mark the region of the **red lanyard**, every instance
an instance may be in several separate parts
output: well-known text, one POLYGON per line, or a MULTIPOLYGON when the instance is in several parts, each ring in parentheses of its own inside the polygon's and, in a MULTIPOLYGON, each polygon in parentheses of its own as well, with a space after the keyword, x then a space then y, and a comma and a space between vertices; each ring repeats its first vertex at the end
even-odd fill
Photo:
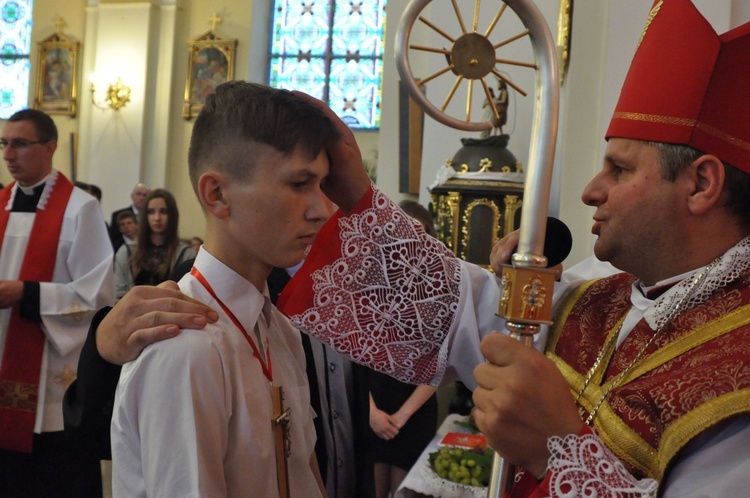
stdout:
POLYGON ((266 353, 267 359, 264 361, 252 337, 248 334, 246 330, 234 314, 218 297, 208 282, 196 267, 192 267, 191 273, 204 287, 217 302, 232 321, 236 327, 240 329, 253 350, 255 357, 259 360, 263 373, 272 384, 273 382, 270 348, 267 338, 266 342, 266 353))

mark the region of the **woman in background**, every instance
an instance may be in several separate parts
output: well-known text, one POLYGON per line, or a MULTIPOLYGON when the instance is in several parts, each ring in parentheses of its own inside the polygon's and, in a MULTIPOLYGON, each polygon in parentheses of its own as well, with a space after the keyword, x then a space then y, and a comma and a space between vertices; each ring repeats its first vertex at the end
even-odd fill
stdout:
MULTIPOLYGON (((373 441, 373 448, 375 467, 375 489, 377 498, 386 498, 390 493, 393 497, 401 483, 433 437, 437 429, 437 406, 436 388, 427 385, 415 386, 401 382, 386 375, 371 370, 369 379, 370 387, 370 425, 375 437, 373 441)), ((399 204, 406 214, 420 222, 428 234, 435 237, 436 233, 431 215, 424 207, 413 201, 406 200, 399 204)))
POLYGON ((114 267, 115 275, 116 297, 117 301, 131 288, 136 285, 157 285, 167 280, 173 268, 181 262, 196 257, 196 252, 188 245, 181 241, 178 236, 179 214, 176 202, 172 194, 164 189, 155 189, 150 192, 143 203, 146 207, 140 216, 138 235, 135 249, 131 251, 126 245, 121 246, 116 254, 114 267))

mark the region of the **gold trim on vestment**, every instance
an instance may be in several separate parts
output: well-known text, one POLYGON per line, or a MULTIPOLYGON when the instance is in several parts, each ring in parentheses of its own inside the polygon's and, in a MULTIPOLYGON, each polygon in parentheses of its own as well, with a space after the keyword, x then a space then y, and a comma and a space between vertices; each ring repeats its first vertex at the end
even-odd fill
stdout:
POLYGON ((692 439, 717 423, 739 414, 748 412, 750 403, 750 387, 742 390, 730 392, 703 404, 682 416, 665 429, 659 444, 660 464, 658 469, 660 477, 664 474, 670 462, 682 448, 686 446, 692 439))
POLYGON ((562 330, 562 326, 566 320, 562 319, 567 317, 580 298, 598 279, 594 279, 580 284, 571 292, 565 298, 555 314, 553 320, 554 324, 550 330, 546 347, 545 352, 555 350, 562 330))
MULTIPOLYGON (((661 480, 661 474, 657 473, 659 458, 657 450, 644 439, 615 412, 606 399, 602 404, 593 423, 595 432, 602 440, 616 455, 634 468, 642 472, 646 476, 657 480, 661 480)), ((591 403, 587 395, 587 402, 592 405, 598 402, 598 397, 591 403)), ((604 392, 597 385, 597 393, 604 392)))
POLYGON ((622 379, 622 386, 689 351, 701 345, 740 327, 750 324, 750 305, 746 305, 701 326, 663 347, 637 363, 633 367, 622 379))
MULTIPOLYGON (((662 434, 658 449, 654 448, 621 418, 612 408, 607 400, 603 402, 594 421, 595 431, 602 441, 624 461, 650 478, 661 480, 670 462, 680 450, 696 436, 719 422, 737 414, 750 411, 750 388, 722 395, 688 412, 669 424, 662 434)), ((643 375, 693 349, 750 323, 750 305, 746 305, 695 329, 633 365, 632 369, 619 381, 617 388, 622 387, 643 375)), ((559 368, 574 397, 580 392, 588 372, 579 373, 554 353, 564 324, 577 301, 595 281, 591 281, 581 285, 573 292, 561 307, 550 335, 546 354, 559 368)), ((599 385, 609 363, 603 359, 578 403, 589 412, 593 409, 616 376, 606 383, 599 385)), ((602 348, 608 343, 613 333, 617 333, 624 316, 609 334, 602 348)))

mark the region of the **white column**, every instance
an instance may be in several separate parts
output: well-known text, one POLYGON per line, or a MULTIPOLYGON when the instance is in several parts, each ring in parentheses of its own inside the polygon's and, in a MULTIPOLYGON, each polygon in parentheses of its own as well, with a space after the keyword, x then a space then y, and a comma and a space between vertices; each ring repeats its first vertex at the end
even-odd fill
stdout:
POLYGON ((101 187, 103 191, 103 211, 108 213, 127 204, 132 186, 142 181, 153 187, 165 186, 167 164, 169 159, 170 111, 176 24, 179 7, 175 0, 113 3, 91 0, 86 11, 86 31, 83 64, 83 89, 81 103, 79 169, 82 178, 101 187), (118 111, 110 109, 103 110, 93 106, 89 97, 89 76, 93 73, 98 76, 96 100, 103 103, 107 85, 119 78, 131 89, 130 102, 118 111))
MULTIPOLYGON (((176 100, 172 95, 175 73, 172 62, 174 59, 176 47, 176 23, 179 7, 172 0, 169 3, 162 2, 157 6, 153 21, 153 39, 156 44, 148 63, 146 87, 149 103, 146 107, 149 111, 145 113, 143 130, 142 179, 150 187, 160 187, 167 186, 167 173, 170 154, 170 104, 176 100)), ((180 47, 184 53, 184 48, 180 47)))

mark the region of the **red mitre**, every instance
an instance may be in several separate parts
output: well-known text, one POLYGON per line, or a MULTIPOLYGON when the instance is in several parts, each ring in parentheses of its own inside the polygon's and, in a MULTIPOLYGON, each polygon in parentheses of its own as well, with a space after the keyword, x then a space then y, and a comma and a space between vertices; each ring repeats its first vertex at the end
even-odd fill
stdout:
POLYGON ((606 134, 607 139, 615 137, 689 145, 701 151, 715 155, 723 161, 750 174, 750 22, 719 36, 689 0, 657 0, 653 7, 623 86, 618 103, 606 134))

